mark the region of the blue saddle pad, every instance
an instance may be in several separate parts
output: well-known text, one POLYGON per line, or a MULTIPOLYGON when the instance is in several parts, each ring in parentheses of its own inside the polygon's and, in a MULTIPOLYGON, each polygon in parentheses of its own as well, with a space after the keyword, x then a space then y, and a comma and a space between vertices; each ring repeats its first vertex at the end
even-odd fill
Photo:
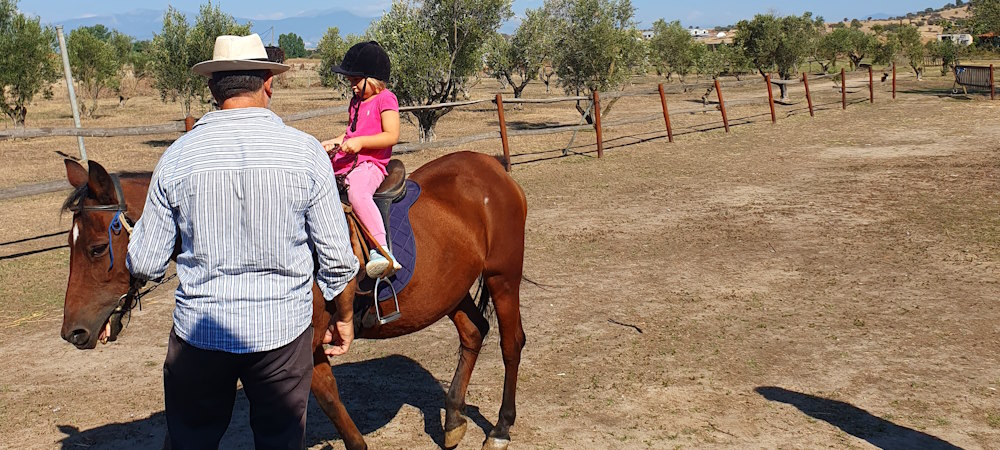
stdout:
MULTIPOLYGON (((406 193, 403 199, 390 205, 389 222, 388 226, 392 253, 403 268, 387 279, 398 294, 401 292, 412 278, 416 260, 416 252, 415 239, 409 218, 409 209, 417 200, 421 191, 420 185, 411 180, 406 180, 406 193)), ((379 286, 378 300, 382 301, 392 297, 392 290, 382 282, 379 286)))

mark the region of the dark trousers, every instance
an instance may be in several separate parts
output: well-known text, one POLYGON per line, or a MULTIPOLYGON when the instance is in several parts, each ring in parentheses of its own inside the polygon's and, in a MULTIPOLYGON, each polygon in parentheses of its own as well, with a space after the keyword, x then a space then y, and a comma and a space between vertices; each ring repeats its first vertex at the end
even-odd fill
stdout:
POLYGON ((230 422, 237 390, 237 380, 241 381, 250 406, 250 419, 256 449, 280 449, 299 450, 304 448, 306 413, 312 373, 312 343, 313 329, 310 325, 294 342, 270 351, 245 354, 237 354, 199 349, 182 340, 171 331, 164 368, 165 405, 168 431, 165 447, 177 450, 196 449, 216 449, 230 422))

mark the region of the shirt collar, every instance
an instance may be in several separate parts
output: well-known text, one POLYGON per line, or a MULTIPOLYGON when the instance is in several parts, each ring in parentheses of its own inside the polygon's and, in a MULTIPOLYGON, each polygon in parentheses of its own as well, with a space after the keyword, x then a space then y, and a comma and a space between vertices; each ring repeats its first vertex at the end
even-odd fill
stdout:
POLYGON ((227 121, 254 119, 264 119, 272 121, 279 124, 283 124, 282 119, 269 109, 256 107, 249 107, 247 108, 240 108, 224 110, 216 110, 208 112, 197 121, 193 128, 203 125, 227 121))

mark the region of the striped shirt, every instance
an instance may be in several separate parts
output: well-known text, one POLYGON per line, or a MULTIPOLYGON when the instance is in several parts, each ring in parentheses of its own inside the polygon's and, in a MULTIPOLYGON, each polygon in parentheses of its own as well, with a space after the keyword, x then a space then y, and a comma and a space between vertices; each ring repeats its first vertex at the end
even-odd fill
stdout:
POLYGON ((315 252, 319 265, 314 279, 328 301, 341 292, 360 266, 353 252, 329 157, 315 138, 285 125, 273 112, 260 107, 208 112, 193 128, 165 151, 153 174, 143 212, 135 227, 128 247, 127 266, 134 275, 154 279, 163 276, 179 235, 181 246, 176 262, 179 285, 175 294, 174 329, 179 337, 197 348, 235 353, 262 352, 280 347, 296 339, 311 323, 315 252))

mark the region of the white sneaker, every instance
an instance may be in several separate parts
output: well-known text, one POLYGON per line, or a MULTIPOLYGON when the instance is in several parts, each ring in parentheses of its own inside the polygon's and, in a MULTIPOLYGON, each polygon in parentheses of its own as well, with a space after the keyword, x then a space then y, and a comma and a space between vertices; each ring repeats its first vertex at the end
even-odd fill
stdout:
POLYGON ((381 278, 391 264, 394 272, 400 270, 402 267, 392 254, 388 250, 386 251, 389 255, 391 262, 375 249, 370 249, 369 260, 365 267, 367 275, 371 278, 381 278))

